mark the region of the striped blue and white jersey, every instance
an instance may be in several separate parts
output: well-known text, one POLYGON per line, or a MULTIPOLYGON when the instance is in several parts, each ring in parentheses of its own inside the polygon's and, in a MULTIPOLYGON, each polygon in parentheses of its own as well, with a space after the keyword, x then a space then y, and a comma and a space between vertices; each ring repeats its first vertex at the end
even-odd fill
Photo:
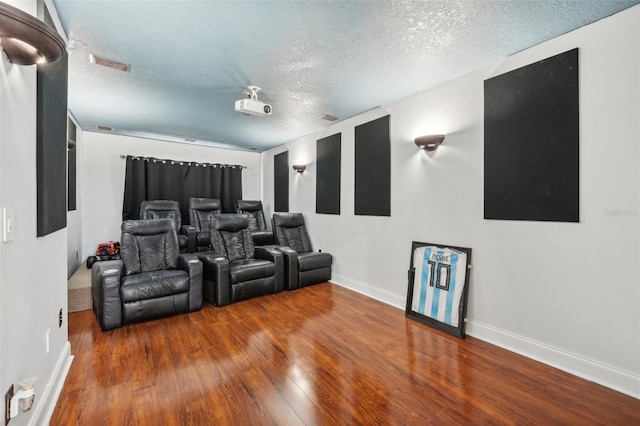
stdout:
POLYGON ((466 253, 447 248, 440 248, 433 246, 424 246, 417 248, 414 252, 413 263, 415 270, 412 304, 412 310, 419 313, 455 327, 459 325, 459 309, 464 288, 467 264, 467 257, 466 253))

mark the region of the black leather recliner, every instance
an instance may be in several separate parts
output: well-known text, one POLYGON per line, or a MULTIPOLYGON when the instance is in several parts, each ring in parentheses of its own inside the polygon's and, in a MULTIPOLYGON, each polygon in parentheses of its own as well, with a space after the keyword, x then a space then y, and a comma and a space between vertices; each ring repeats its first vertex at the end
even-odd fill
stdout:
POLYGON ((236 203, 236 211, 240 214, 245 214, 249 216, 249 229, 251 232, 253 239, 255 245, 269 245, 275 243, 273 232, 268 230, 263 210, 263 206, 261 201, 253 200, 238 200, 236 203))
POLYGON ((194 254, 179 254, 177 236, 172 222, 169 218, 150 220, 131 220, 123 222, 120 247, 121 260, 98 262, 92 266, 92 290, 93 308, 102 329, 109 330, 131 323, 139 322, 155 318, 194 311, 201 309, 203 300, 202 291, 202 263, 194 254))
POLYGON ((219 199, 201 198, 189 198, 189 211, 190 225, 194 228, 192 232, 189 236, 189 252, 208 251, 210 248, 210 234, 209 232, 211 216, 216 215, 221 213, 221 203, 219 199))
POLYGON ((328 253, 322 252, 314 252, 306 228, 303 215, 299 213, 275 213, 272 218, 272 227, 276 241, 285 256, 285 285, 288 290, 293 290, 305 286, 324 282, 331 279, 332 256, 328 253))
POLYGON ((274 247, 255 247, 249 229, 249 218, 243 215, 233 214, 212 215, 210 233, 213 252, 195 254, 203 261, 204 277, 204 298, 218 306, 222 306, 256 296, 283 291, 284 266, 282 253, 274 247))
POLYGON ((167 218, 171 219, 177 234, 179 246, 181 252, 186 252, 188 248, 188 234, 191 226, 182 226, 182 220, 180 208, 178 201, 170 200, 149 200, 141 202, 140 213, 140 219, 145 220, 167 218))

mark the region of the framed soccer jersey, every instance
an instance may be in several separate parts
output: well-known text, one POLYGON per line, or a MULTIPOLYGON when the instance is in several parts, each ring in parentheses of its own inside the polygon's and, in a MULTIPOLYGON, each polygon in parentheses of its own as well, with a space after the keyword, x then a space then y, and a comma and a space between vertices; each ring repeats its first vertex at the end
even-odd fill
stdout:
POLYGON ((465 336, 466 306, 468 294, 469 271, 471 267, 471 248, 419 242, 412 242, 406 310, 406 316, 430 326, 462 338, 465 336))

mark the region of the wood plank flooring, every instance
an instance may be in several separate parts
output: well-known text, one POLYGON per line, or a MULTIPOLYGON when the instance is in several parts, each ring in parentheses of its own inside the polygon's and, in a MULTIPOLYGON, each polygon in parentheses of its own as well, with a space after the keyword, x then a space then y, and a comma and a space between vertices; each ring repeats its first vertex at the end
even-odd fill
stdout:
POLYGON ((219 308, 206 303, 202 311, 129 326, 109 332, 101 332, 91 310, 69 314, 69 337, 75 358, 51 420, 51 425, 302 425, 546 424, 640 424, 640 401, 470 337, 461 340, 405 318, 402 311, 327 282, 295 291, 262 297, 219 308))

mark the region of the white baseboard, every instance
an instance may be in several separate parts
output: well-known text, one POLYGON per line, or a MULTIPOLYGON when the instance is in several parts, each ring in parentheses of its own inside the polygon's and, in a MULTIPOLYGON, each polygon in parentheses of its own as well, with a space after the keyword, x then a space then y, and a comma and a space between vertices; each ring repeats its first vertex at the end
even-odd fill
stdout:
MULTIPOLYGON (((627 372, 561 349, 475 321, 470 319, 466 326, 466 334, 513 352, 545 364, 636 398, 640 399, 640 376, 627 372)), ((341 275, 334 273, 331 282, 404 310, 406 302, 406 295, 399 295, 341 275)))
POLYGON ((472 336, 518 354, 545 364, 636 398, 640 399, 640 376, 604 364, 564 350, 475 321, 470 319, 466 327, 466 333, 472 336))
POLYGON ((34 404, 34 411, 28 424, 35 426, 48 425, 69 370, 74 357, 71 353, 70 341, 67 341, 59 357, 54 370, 48 382, 39 396, 41 400, 41 404, 34 404))
POLYGON ((403 310, 405 310, 406 302, 406 295, 399 295, 389 291, 378 288, 366 283, 343 276, 342 275, 333 273, 330 282, 365 295, 382 302, 403 310))

